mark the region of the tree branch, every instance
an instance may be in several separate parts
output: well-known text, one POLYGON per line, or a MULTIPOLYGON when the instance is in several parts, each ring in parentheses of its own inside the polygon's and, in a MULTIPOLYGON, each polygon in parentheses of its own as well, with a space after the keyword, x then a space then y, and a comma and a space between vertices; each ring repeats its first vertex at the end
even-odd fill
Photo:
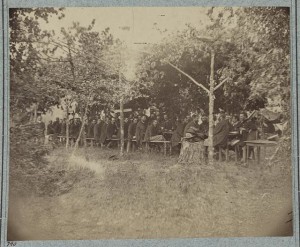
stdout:
POLYGON ((214 91, 218 89, 220 87, 227 81, 228 81, 228 78, 226 78, 220 82, 214 89, 214 91))
POLYGON ((167 62, 168 64, 174 68, 187 77, 198 86, 202 88, 204 90, 209 94, 210 92, 208 89, 201 84, 196 81, 196 80, 186 73, 180 69, 176 66, 169 62, 167 62))

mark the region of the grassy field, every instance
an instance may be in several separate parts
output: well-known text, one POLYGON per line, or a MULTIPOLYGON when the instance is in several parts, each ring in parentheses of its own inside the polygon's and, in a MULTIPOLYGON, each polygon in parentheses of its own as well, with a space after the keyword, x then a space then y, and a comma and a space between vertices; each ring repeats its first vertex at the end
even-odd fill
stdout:
MULTIPOLYGON (((213 165, 178 165, 176 156, 168 157, 158 154, 148 154, 137 152, 129 154, 122 158, 113 155, 117 154, 117 150, 101 150, 97 148, 79 149, 75 156, 68 154, 64 148, 53 150, 47 157, 49 164, 59 175, 47 184, 42 193, 22 193, 18 190, 11 189, 9 204, 9 236, 14 240, 100 239, 148 238, 225 237, 260 236, 283 236, 292 235, 292 223, 288 222, 292 217, 289 213, 292 209, 292 186, 290 170, 290 164, 278 163, 270 169, 265 169, 264 164, 258 165, 253 162, 247 167, 240 166, 234 162, 217 162, 213 165)), ((45 186, 42 173, 41 178, 41 186, 45 186)))

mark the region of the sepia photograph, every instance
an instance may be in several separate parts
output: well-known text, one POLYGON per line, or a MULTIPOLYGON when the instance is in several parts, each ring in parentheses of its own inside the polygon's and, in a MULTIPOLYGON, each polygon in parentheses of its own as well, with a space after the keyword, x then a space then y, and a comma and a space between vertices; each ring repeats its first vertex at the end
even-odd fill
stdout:
POLYGON ((7 241, 58 240, 155 239, 186 238, 265 237, 293 236, 292 121, 291 84, 290 7, 84 7, 48 8, 9 8, 9 56, 10 109, 9 122, 9 188, 7 241))

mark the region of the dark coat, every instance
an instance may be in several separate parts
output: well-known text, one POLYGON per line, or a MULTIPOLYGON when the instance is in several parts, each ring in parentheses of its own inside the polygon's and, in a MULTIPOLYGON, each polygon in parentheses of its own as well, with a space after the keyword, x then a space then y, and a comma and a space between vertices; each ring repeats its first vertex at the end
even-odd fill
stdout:
POLYGON ((177 125, 177 126, 172 135, 171 139, 171 143, 173 147, 178 145, 181 140, 182 136, 183 138, 184 131, 186 124, 185 124, 181 122, 180 121, 177 125))
MULTIPOLYGON (((128 132, 129 122, 124 122, 124 139, 127 139, 128 135, 128 132)), ((120 138, 121 136, 121 128, 118 124, 118 132, 117 137, 120 138)))
POLYGON ((63 137, 66 133, 66 124, 64 121, 61 125, 60 133, 63 137))
POLYGON ((56 133, 54 131, 53 123, 49 123, 47 127, 47 133, 48 135, 56 133))
POLYGON ((159 126, 155 126, 152 124, 148 125, 148 126, 145 133, 144 140, 144 141, 148 141, 147 142, 151 140, 149 139, 153 136, 155 136, 161 134, 160 131, 160 130, 159 126))
POLYGON ((230 130, 230 126, 228 120, 221 120, 215 127, 213 133, 213 146, 224 146, 227 144, 228 136, 230 130))
POLYGON ((238 131, 238 128, 239 122, 237 122, 233 124, 230 124, 230 131, 238 131))
POLYGON ((79 135, 81 127, 81 122, 75 122, 73 128, 73 135, 77 138, 79 135))
POLYGON ((146 123, 144 123, 141 121, 139 121, 136 127, 136 134, 135 132, 136 140, 138 145, 142 144, 142 140, 143 141, 146 129, 146 123))
POLYGON ((163 121, 160 125, 160 127, 163 127, 165 131, 166 130, 172 130, 173 128, 173 126, 172 121, 168 120, 163 120, 163 121))
POLYGON ((87 136, 89 138, 94 138, 94 125, 96 124, 91 123, 88 125, 88 129, 87 136))
POLYGON ((107 127, 107 139, 112 139, 113 135, 117 135, 118 128, 116 124, 117 123, 109 123, 107 127))
POLYGON ((191 138, 188 138, 188 141, 193 142, 197 142, 203 140, 207 137, 207 123, 203 123, 200 125, 196 122, 193 120, 187 124, 184 130, 184 137, 186 137, 188 133, 191 135, 191 138))
POLYGON ((54 134, 59 134, 60 133, 61 125, 59 121, 55 121, 54 120, 53 125, 54 134))
POLYGON ((132 140, 136 133, 136 129, 137 123, 132 122, 129 124, 128 131, 128 139, 132 140))
POLYGON ((256 123, 254 121, 248 120, 249 121, 240 122, 237 124, 237 128, 240 130, 240 132, 241 137, 241 141, 243 142, 247 140, 251 140, 255 139, 255 132, 257 129, 256 123), (241 129, 242 128, 246 130, 241 130, 239 129, 241 129))
POLYGON ((107 123, 103 123, 101 126, 100 134, 100 138, 99 140, 101 144, 103 144, 107 138, 107 129, 108 125, 107 123))
POLYGON ((102 125, 103 123, 101 122, 94 125, 94 139, 98 141, 100 140, 101 130, 102 125))

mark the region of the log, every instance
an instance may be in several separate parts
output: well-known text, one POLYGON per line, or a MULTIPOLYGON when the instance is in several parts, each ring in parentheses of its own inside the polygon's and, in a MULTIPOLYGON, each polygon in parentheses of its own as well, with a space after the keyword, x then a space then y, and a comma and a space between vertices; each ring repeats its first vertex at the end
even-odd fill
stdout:
POLYGON ((197 142, 193 142, 183 141, 178 161, 178 163, 187 164, 198 164, 200 165, 205 163, 205 148, 204 143, 203 141, 197 142))

